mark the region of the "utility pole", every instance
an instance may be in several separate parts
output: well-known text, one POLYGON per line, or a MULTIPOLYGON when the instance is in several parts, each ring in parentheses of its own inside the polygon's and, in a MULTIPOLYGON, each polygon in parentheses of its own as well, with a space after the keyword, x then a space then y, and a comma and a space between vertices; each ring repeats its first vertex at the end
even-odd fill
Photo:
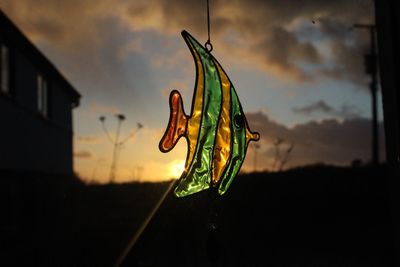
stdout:
POLYGON ((104 131, 109 140, 113 145, 113 150, 109 176, 109 180, 112 184, 115 180, 117 169, 117 163, 119 156, 119 154, 123 144, 125 143, 137 133, 143 126, 141 123, 137 123, 137 127, 136 131, 132 133, 127 137, 121 141, 120 140, 120 135, 121 125, 122 123, 126 118, 124 114, 116 114, 115 117, 117 118, 118 122, 115 137, 115 139, 111 137, 111 136, 108 131, 105 124, 106 117, 102 115, 99 119, 102 124, 103 128, 104 131))
POLYGON ((365 62, 365 72, 371 76, 371 80, 369 85, 371 94, 372 118, 372 164, 376 166, 379 164, 379 140, 377 112, 377 102, 378 82, 377 73, 378 69, 377 60, 376 37, 376 29, 375 25, 371 24, 354 24, 352 28, 356 28, 365 29, 369 31, 370 35, 370 52, 366 54, 364 58, 365 62))

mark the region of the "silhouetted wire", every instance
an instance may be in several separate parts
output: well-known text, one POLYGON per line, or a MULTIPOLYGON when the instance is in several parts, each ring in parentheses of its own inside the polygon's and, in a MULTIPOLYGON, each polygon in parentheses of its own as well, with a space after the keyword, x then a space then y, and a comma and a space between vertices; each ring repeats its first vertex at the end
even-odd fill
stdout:
POLYGON ((205 42, 205 47, 207 51, 207 52, 211 52, 213 49, 213 47, 211 43, 211 39, 210 34, 211 36, 210 23, 210 19, 209 4, 209 0, 207 0, 207 22, 208 38, 206 44, 205 42))
POLYGON ((117 259, 117 260, 114 266, 117 267, 121 265, 125 259, 126 257, 134 246, 154 216, 157 212, 172 189, 176 181, 177 180, 171 180, 170 184, 165 192, 156 204, 152 210, 146 218, 140 227, 135 233, 132 237, 127 245, 117 259))
POLYGON ((209 0, 207 0, 207 17, 208 33, 208 40, 210 43, 210 21, 209 6, 209 0))

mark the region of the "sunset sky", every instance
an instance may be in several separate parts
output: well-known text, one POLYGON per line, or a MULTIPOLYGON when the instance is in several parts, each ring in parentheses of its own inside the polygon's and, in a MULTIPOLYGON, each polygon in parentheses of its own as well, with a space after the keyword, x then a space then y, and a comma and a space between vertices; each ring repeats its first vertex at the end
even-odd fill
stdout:
MULTIPOLYGON (((82 95, 80 106, 74 110, 74 170, 86 181, 107 182, 111 161, 112 145, 105 136, 98 118, 103 115, 107 117, 106 124, 111 132, 115 131, 117 122, 113 114, 122 113, 127 117, 122 126, 122 137, 129 136, 139 122, 145 126, 122 149, 118 165, 117 181, 141 180, 156 181, 179 176, 186 156, 186 144, 184 139, 168 155, 158 151, 158 144, 169 119, 168 94, 173 89, 179 90, 183 95, 186 114, 190 112, 195 76, 195 67, 190 53, 180 34, 185 29, 201 42, 205 44, 207 34, 206 13, 206 1, 192 0, 142 0, 68 1, 46 0, 1 0, 0 7, 35 45, 49 58, 82 95)), ((268 0, 211 0, 211 40, 214 47, 213 54, 223 66, 235 86, 252 130, 260 132, 261 139, 257 166, 258 170, 273 169, 275 154, 273 143, 277 138, 283 139, 281 154, 291 143, 295 146, 285 167, 290 167, 321 162, 348 166, 357 157, 365 162, 370 158, 370 94, 368 90, 369 77, 364 74, 363 55, 368 50, 369 36, 367 30, 348 30, 355 23, 374 23, 372 0, 311 1, 268 0)), ((254 149, 250 147, 243 167, 243 171, 253 171, 254 149)))

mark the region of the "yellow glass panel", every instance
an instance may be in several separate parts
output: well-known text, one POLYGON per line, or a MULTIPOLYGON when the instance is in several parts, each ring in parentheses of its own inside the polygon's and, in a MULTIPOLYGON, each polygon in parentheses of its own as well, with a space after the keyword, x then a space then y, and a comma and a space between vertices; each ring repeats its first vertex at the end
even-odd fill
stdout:
POLYGON ((213 159, 212 172, 212 182, 215 186, 219 181, 227 165, 227 163, 230 157, 231 147, 231 127, 230 129, 231 121, 231 108, 230 110, 231 102, 231 96, 230 92, 231 84, 227 76, 218 63, 214 59, 214 63, 217 67, 219 75, 221 80, 222 100, 222 105, 216 137, 213 159))

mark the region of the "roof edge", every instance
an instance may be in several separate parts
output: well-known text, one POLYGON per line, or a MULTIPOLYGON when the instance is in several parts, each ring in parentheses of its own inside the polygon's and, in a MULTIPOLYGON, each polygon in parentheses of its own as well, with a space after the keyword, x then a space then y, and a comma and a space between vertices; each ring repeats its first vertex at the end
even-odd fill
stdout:
POLYGON ((0 7, 0 32, 4 33, 8 38, 7 40, 11 41, 15 47, 19 48, 23 53, 26 52, 28 57, 32 57, 34 61, 43 66, 48 72, 56 77, 64 84, 63 88, 72 98, 73 107, 79 106, 81 95, 64 76, 46 56, 42 53, 14 23, 3 11, 0 7))

